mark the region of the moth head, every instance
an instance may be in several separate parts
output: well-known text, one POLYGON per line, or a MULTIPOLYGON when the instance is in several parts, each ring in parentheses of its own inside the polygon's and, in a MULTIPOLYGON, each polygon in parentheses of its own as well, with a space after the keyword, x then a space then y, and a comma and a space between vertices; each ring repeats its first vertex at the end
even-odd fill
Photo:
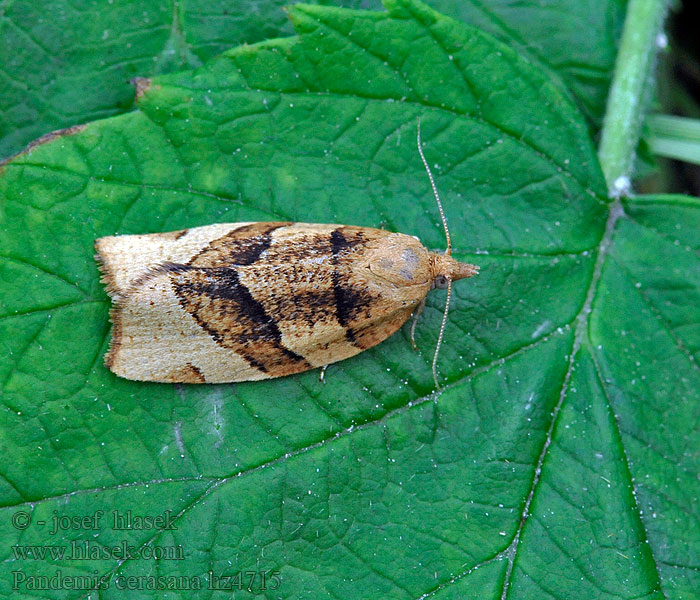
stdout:
POLYGON ((446 254, 442 254, 430 253, 430 264, 432 287, 445 290, 448 286, 448 282, 471 277, 477 274, 479 270, 478 266, 466 263, 461 263, 450 256, 446 254))

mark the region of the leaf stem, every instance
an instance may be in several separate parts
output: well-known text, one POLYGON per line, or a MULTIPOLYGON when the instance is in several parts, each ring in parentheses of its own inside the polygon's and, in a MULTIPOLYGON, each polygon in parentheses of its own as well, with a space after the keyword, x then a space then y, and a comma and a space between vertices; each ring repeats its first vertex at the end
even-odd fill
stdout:
POLYGON ((599 150, 599 157, 610 193, 614 198, 629 193, 633 164, 643 119, 652 67, 665 15, 669 4, 669 0, 629 0, 621 42, 607 104, 599 150))

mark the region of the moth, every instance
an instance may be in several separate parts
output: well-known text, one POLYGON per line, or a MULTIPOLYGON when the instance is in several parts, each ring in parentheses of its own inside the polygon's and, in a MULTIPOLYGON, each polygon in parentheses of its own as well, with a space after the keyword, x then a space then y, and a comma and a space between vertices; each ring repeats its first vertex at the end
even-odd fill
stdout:
POLYGON ((97 258, 113 307, 110 313, 113 334, 104 364, 120 377, 141 381, 195 383, 217 383, 267 379, 294 374, 348 358, 383 341, 399 329, 413 313, 422 311, 428 291, 434 287, 447 288, 447 300, 433 362, 433 376, 438 389, 437 358, 447 318, 452 281, 476 275, 479 267, 452 259, 449 229, 433 178, 421 147, 419 123, 417 135, 418 149, 433 189, 445 231, 447 247, 444 255, 428 251, 414 236, 359 226, 279 222, 223 223, 163 233, 101 237, 96 242, 97 258))

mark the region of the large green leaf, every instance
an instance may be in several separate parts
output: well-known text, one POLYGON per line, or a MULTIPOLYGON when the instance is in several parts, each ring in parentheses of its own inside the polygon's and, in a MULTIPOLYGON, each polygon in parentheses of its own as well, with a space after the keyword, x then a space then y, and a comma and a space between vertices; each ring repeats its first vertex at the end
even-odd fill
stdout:
MULTIPOLYGON (((264 571, 279 589, 255 590, 265 597, 434 598, 692 598, 700 586, 700 532, 697 526, 699 413, 700 202, 679 196, 609 202, 584 118, 551 77, 505 44, 409 0, 390 0, 388 14, 302 6, 290 10, 298 36, 235 49, 194 71, 159 77, 143 92, 135 112, 93 123, 43 143, 3 166, 0 178, 0 309, 2 409, 0 413, 2 570, 0 595, 18 597, 84 598, 89 592, 65 589, 32 591, 22 576, 107 576, 100 598, 163 597, 165 592, 144 589, 151 576, 187 575, 207 586, 214 575, 264 571), (482 265, 479 277, 457 283, 439 366, 445 388, 434 393, 430 366, 445 294, 433 291, 418 328, 419 354, 412 353, 406 329, 379 346, 330 368, 322 385, 314 372, 267 382, 211 386, 145 384, 117 379, 101 365, 108 333, 108 306, 92 256, 92 241, 100 235, 170 230, 218 221, 287 219, 372 225, 418 235, 429 248, 445 247, 440 221, 414 142, 419 116, 426 150, 443 196, 457 257, 482 265), (28 558, 32 545, 71 549, 72 541, 108 548, 125 542, 137 549, 181 545, 185 560, 154 560, 141 556, 28 558), (113 511, 148 517, 172 510, 174 529, 114 530, 113 511), (77 527, 51 534, 53 517, 87 516, 77 527), (98 509, 106 512, 100 523, 88 520, 98 509)), ((167 597, 194 597, 193 592, 170 590, 167 597)))
MULTIPOLYGON (((236 44, 253 42, 293 33, 282 8, 288 0, 159 1, 146 3, 135 0, 108 2, 53 0, 46 2, 16 0, 2 5, 0 23, 0 65, 0 88, 0 158, 8 156, 33 139, 51 130, 125 112, 132 104, 133 92, 128 80, 193 67, 236 44)), ((435 0, 434 6, 443 12, 488 30, 529 53, 530 57, 550 66, 567 84, 595 125, 601 120, 626 0, 587 1, 557 0, 546 4, 516 0, 435 0)), ((336 0, 331 3, 351 8, 380 8, 380 0, 336 0)))
POLYGON ((435 9, 492 33, 530 58, 548 66, 568 88, 595 129, 601 126, 624 17, 628 0, 586 0, 574 2, 570 0, 550 0, 546 2, 524 2, 517 0, 470 0, 459 2, 452 0, 434 0, 431 4, 435 9))

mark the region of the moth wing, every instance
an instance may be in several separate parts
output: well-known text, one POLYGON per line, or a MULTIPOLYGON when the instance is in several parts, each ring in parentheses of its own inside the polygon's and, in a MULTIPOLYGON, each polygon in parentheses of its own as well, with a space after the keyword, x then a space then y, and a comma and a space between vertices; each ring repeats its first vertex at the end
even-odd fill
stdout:
POLYGON ((171 273, 164 271, 153 275, 146 281, 131 290, 111 312, 113 327, 110 349, 104 363, 116 374, 131 380, 194 383, 236 381, 265 378, 265 374, 253 367, 237 351, 222 346, 188 314, 183 309, 173 291, 171 273))
POLYGON ((165 264, 182 264, 187 263, 211 245, 212 241, 224 238, 236 240, 250 240, 263 235, 265 230, 289 224, 287 223, 243 223, 223 223, 163 233, 134 235, 109 236, 100 238, 96 241, 97 259, 100 264, 107 290, 112 296, 119 296, 126 293, 151 271, 165 264))
POLYGON ((187 263, 224 264, 252 262, 270 243, 269 233, 289 224, 285 222, 225 223, 165 233, 103 237, 96 241, 97 259, 114 306, 110 313, 113 326, 110 349, 104 363, 116 373, 129 379, 159 381, 197 382, 232 381, 265 378, 265 374, 253 367, 234 350, 221 348, 208 332, 185 312, 173 290, 171 273, 186 267, 187 263))
MULTIPOLYGON (((343 226, 318 226, 297 224, 274 232, 272 244, 260 262, 238 268, 239 279, 269 315, 274 315, 283 346, 315 367, 343 360, 379 343, 391 335, 403 325, 430 288, 427 250, 413 237, 370 228, 343 226), (378 277, 371 267, 383 261, 384 267, 391 262, 394 270, 401 273, 397 281, 378 277)), ((284 374, 273 367, 269 372, 273 376, 284 374)))

